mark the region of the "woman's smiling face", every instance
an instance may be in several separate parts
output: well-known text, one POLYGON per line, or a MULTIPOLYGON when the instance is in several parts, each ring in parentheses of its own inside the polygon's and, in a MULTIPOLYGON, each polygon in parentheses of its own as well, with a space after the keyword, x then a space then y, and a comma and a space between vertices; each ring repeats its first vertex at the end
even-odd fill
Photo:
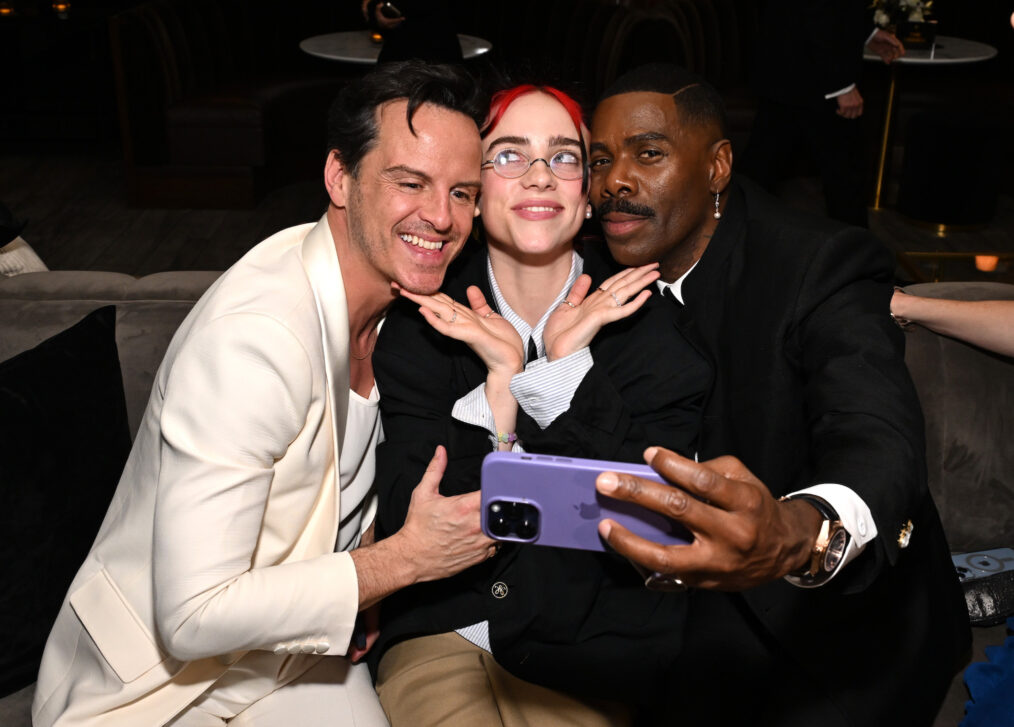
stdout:
POLYGON ((519 177, 511 179, 502 177, 487 163, 482 170, 482 190, 479 204, 484 228, 490 244, 526 255, 538 255, 555 252, 562 246, 570 246, 582 223, 587 206, 587 194, 582 190, 582 178, 567 180, 558 178, 549 167, 549 161, 557 154, 561 163, 582 165, 581 140, 582 136, 565 108, 556 98, 540 91, 533 91, 514 100, 483 142, 484 161, 490 161, 499 154, 509 158, 519 153, 531 160, 538 159, 519 177))

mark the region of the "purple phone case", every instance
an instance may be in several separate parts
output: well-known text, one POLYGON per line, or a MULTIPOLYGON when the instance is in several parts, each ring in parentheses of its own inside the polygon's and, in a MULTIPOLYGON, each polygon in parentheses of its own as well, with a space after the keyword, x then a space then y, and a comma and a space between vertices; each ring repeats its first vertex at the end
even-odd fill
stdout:
POLYGON ((629 473, 664 484, 661 477, 647 465, 510 452, 493 452, 485 457, 481 473, 481 522, 484 533, 495 539, 577 549, 603 551, 607 549, 597 531, 598 521, 608 517, 640 536, 661 544, 687 544, 693 536, 680 524, 660 514, 634 504, 603 496, 595 490, 595 479, 603 470, 629 473), (493 501, 519 502, 533 505, 539 512, 540 526, 538 535, 531 539, 492 535, 487 526, 488 506, 493 501))

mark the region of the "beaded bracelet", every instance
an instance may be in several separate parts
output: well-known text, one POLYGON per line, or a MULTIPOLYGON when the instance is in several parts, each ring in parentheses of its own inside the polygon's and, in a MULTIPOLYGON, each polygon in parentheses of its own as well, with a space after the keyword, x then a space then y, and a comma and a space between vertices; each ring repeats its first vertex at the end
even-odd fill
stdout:
POLYGON ((498 442, 511 444, 517 441, 518 438, 515 432, 506 433, 502 432, 497 432, 496 439, 498 442))

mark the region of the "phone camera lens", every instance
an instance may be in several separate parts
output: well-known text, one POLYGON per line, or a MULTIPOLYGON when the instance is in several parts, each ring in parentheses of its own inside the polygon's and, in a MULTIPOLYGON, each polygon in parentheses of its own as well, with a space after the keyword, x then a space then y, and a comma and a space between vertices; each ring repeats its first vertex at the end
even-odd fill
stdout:
POLYGON ((517 526, 516 531, 518 536, 523 539, 528 540, 535 538, 538 534, 539 530, 539 522, 538 513, 534 508, 530 508, 524 514, 517 526))
POLYGON ((488 509, 487 525, 491 535, 499 537, 503 537, 510 534, 510 526, 500 503, 492 503, 488 509))

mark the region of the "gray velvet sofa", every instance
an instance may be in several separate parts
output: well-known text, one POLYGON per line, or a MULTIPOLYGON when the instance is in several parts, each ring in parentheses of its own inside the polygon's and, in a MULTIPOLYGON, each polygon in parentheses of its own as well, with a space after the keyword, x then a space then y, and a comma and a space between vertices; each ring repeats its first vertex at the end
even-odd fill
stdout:
MULTIPOLYGON (((907 357, 926 415, 930 481, 954 552, 968 552, 1014 545, 1014 449, 1009 443, 1014 412, 1014 360, 996 356, 914 326, 907 332, 907 357)), ((56 271, 27 274, 0 280, 0 362, 4 362, 65 330, 94 310, 109 305, 115 306, 115 351, 123 381, 123 403, 95 407, 94 416, 104 416, 104 408, 125 408, 125 428, 132 438, 145 406, 155 373, 171 335, 196 300, 219 274, 214 272, 165 272, 138 279, 117 273, 56 271)), ((911 286, 911 293, 969 299, 1014 298, 1014 286, 985 283, 940 283, 911 286)), ((19 727, 30 724, 31 684, 0 699, 0 726, 19 727)), ((937 723, 951 726, 960 721, 967 695, 958 676, 937 723)), ((984 645, 1001 643, 1005 632, 1003 625, 975 629, 975 659, 982 661, 984 645)), ((74 389, 91 395, 89 384, 75 384, 73 376, 91 376, 75 358, 68 363, 66 376, 74 389)), ((67 439, 91 437, 91 432, 64 431, 60 420, 42 422, 67 439)), ((66 589, 67 583, 52 575, 56 570, 49 562, 38 575, 39 580, 53 579, 52 590, 66 589)), ((37 542, 15 543, 23 559, 38 557, 37 542)), ((77 493, 77 478, 69 477, 56 485, 77 493)), ((95 509, 101 512, 111 490, 96 498, 95 509)), ((48 526, 27 540, 45 540, 48 526)), ((71 576, 83 552, 66 565, 71 576)), ((0 611, 0 623, 10 622, 11 614, 0 611)), ((10 487, 0 470, 0 491, 10 487)), ((0 396, 3 392, 4 364, 0 364, 0 396)), ((28 362, 28 376, 35 374, 34 363, 28 362)), ((53 386, 68 383, 55 376, 53 386)), ((3 584, 8 592, 17 584, 3 584)), ((128 438, 118 446, 130 447, 128 438)), ((87 550, 88 540, 77 546, 87 550)), ((62 544, 57 533, 57 553, 62 544)))
MULTIPOLYGON (((100 327, 94 345, 96 356, 88 357, 64 347, 57 355, 66 358, 64 375, 55 375, 47 363, 34 360, 19 368, 22 381, 11 384, 8 370, 0 363, 0 421, 0 435, 9 435, 11 408, 25 403, 35 409, 49 409, 41 416, 24 415, 27 427, 56 430, 56 437, 80 441, 95 436, 83 427, 120 430, 113 462, 104 462, 98 452, 79 461, 76 453, 54 445, 40 457, 80 463, 81 477, 91 476, 96 469, 102 470, 106 482, 87 498, 81 499, 79 479, 69 475, 46 495, 59 511, 67 508, 66 502, 74 498, 71 513, 57 513, 34 532, 36 523, 24 524, 21 514, 0 508, 1 547, 32 567, 16 570, 9 561, 0 565, 4 582, 0 594, 0 640, 4 644, 3 665, 10 686, 27 680, 10 653, 17 650, 21 662, 38 661, 38 638, 28 638, 46 628, 35 619, 37 612, 51 609, 54 593, 67 587, 102 519, 96 512, 106 507, 112 490, 106 485, 140 423, 157 368, 173 333, 204 290, 218 277, 219 272, 165 272, 138 279, 128 275, 105 272, 50 271, 0 278, 0 362, 6 362, 70 327, 98 308, 115 305, 115 351, 102 336, 106 332, 100 327), (122 399, 110 395, 108 405, 88 406, 77 399, 72 410, 54 415, 51 402, 41 404, 23 380, 38 372, 56 387, 68 385, 86 397, 94 395, 106 368, 112 368, 111 379, 122 375, 122 399), (85 519, 92 531, 84 536, 75 531, 74 524, 85 519), (11 530, 28 529, 28 542, 16 542, 11 530), (75 411, 79 408, 97 409, 81 417, 75 411), (72 556, 78 564, 55 562, 72 556)), ((0 726, 20 727, 29 725, 32 685, 0 698, 0 726)), ((32 486, 32 472, 0 461, 0 502, 9 506, 12 500, 11 486, 32 486)), ((38 513, 38 502, 27 495, 12 499, 34 515, 38 513)), ((18 457, 18 451, 3 453, 18 457)))

